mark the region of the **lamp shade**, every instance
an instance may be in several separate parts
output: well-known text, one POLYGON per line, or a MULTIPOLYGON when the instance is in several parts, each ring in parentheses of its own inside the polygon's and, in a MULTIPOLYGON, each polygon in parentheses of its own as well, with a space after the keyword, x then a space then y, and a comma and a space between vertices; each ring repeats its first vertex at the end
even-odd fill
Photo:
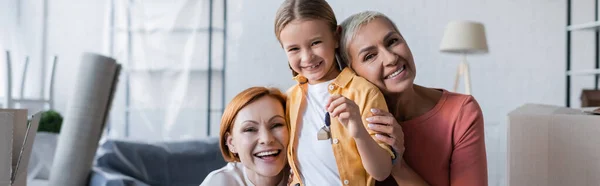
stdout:
POLYGON ((440 51, 444 52, 453 53, 488 53, 488 48, 486 38, 485 30, 483 24, 477 22, 467 21, 451 21, 446 27, 442 41, 440 47, 440 51))

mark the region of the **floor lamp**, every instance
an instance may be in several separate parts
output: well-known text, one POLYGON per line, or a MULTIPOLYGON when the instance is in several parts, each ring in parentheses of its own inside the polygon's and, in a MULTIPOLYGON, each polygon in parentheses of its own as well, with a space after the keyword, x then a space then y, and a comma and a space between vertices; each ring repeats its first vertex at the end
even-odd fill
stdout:
POLYGON ((471 94, 471 86, 469 70, 469 66, 465 56, 468 54, 483 54, 488 52, 488 49, 484 25, 481 23, 469 21, 451 21, 446 27, 440 47, 440 52, 462 54, 462 61, 458 66, 453 92, 457 91, 461 76, 464 78, 465 88, 465 94, 471 94))

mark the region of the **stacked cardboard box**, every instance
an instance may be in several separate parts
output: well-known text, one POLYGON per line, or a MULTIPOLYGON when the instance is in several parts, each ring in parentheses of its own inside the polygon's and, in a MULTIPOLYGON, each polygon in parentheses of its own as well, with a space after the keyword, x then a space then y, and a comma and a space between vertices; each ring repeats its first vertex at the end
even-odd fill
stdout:
POLYGON ((509 113, 508 117, 508 183, 512 186, 527 186, 534 185, 557 186, 569 185, 588 186, 600 186, 600 148, 600 115, 593 115, 578 109, 572 109, 555 106, 532 104, 527 104, 509 113))

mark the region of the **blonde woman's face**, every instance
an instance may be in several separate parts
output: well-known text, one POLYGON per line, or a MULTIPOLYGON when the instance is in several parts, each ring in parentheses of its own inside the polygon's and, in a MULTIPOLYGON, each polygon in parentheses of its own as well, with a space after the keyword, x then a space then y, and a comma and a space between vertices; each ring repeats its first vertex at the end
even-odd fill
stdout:
POLYGON ((390 22, 382 18, 376 18, 370 22, 361 26, 357 31, 354 38, 348 44, 348 53, 350 57, 350 65, 355 72, 377 86, 385 93, 400 93, 412 86, 416 75, 416 69, 412 54, 406 42, 399 32, 393 26, 390 22))
POLYGON ((277 176, 287 164, 286 155, 286 151, 289 138, 288 130, 285 118, 284 108, 279 101, 269 96, 265 96, 253 102, 240 110, 236 116, 233 127, 230 133, 227 137, 227 144, 232 152, 237 154, 241 162, 248 170, 263 176, 277 176))

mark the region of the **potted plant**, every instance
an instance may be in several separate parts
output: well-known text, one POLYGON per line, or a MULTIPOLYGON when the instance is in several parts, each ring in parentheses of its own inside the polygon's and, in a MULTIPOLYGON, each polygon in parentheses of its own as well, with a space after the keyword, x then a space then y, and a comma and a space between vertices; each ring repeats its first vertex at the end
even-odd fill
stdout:
POLYGON ((59 133, 62 125, 63 119, 62 115, 56 111, 52 110, 48 110, 48 111, 43 112, 39 123, 38 132, 45 132, 57 134, 59 133))
POLYGON ((63 116, 58 112, 54 110, 47 110, 42 113, 39 124, 33 147, 32 157, 29 166, 28 170, 28 174, 35 176, 32 178, 41 179, 48 179, 50 170, 57 144, 59 134, 61 130, 63 120, 63 116))

